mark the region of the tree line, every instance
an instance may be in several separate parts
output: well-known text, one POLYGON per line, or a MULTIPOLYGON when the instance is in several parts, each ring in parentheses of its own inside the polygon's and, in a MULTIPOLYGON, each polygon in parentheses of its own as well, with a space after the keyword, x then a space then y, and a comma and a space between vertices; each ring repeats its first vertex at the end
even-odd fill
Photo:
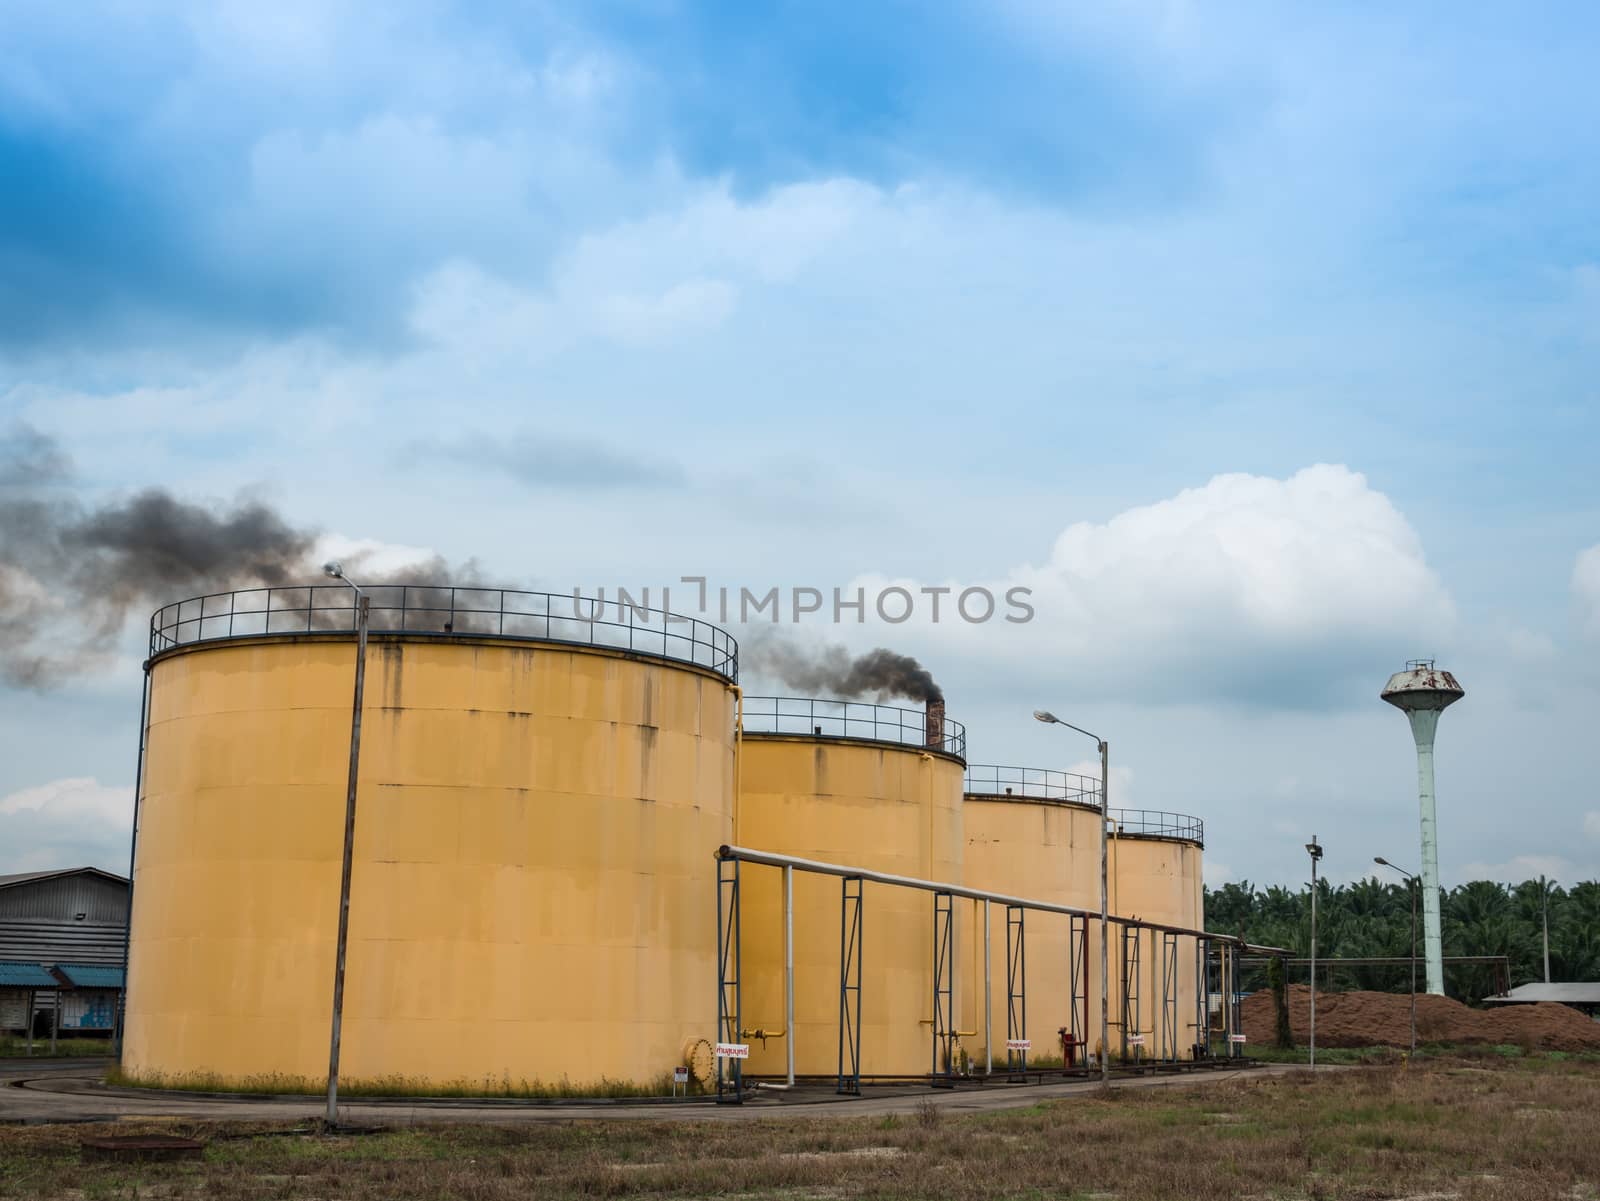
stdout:
MULTIPOLYGON (((1548 906, 1550 980, 1589 981, 1600 979, 1600 881, 1583 882, 1566 889, 1540 878, 1511 886, 1480 880, 1439 892, 1444 956, 1508 956, 1511 986, 1544 979, 1543 919, 1548 906)), ((1320 879, 1317 885, 1317 958, 1364 957, 1407 958, 1411 956, 1411 897, 1406 881, 1390 882, 1374 877, 1339 886, 1320 879)), ((1276 885, 1261 890, 1244 881, 1205 891, 1206 928, 1214 932, 1238 935, 1255 944, 1289 949, 1298 957, 1309 956, 1311 939, 1310 889, 1292 890, 1276 885)), ((1318 969, 1318 987, 1405 991, 1410 987, 1410 964, 1400 966, 1318 969)), ((1490 966, 1446 965, 1446 991, 1463 1001, 1476 1001, 1496 990, 1495 970, 1490 966)), ((1417 901, 1418 988, 1423 988, 1422 905, 1419 882, 1417 901)), ((1255 969, 1240 982, 1248 989, 1265 986, 1265 970, 1255 969)), ((1305 967, 1289 970, 1288 982, 1306 982, 1305 967)))

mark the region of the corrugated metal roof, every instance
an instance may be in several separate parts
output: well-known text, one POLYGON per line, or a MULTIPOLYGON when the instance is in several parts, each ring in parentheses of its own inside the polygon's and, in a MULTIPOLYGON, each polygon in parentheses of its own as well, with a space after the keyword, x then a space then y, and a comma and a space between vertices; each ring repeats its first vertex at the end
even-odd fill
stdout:
POLYGON ((11 961, 0 961, 0 987, 56 989, 59 985, 42 964, 11 961))
POLYGON ((123 984, 123 971, 121 967, 112 967, 101 965, 77 964, 55 964, 55 971, 65 978, 71 986, 79 988, 120 989, 123 984))
POLYGON ((88 866, 75 868, 59 869, 35 872, 0 875, 0 889, 20 884, 82 874, 89 874, 125 885, 129 882, 125 877, 100 869, 88 866))
POLYGON ((1507 994, 1485 997, 1484 1001, 1495 1003, 1528 1003, 1547 1002, 1573 1004, 1600 1005, 1600 982, 1533 982, 1516 987, 1507 994))

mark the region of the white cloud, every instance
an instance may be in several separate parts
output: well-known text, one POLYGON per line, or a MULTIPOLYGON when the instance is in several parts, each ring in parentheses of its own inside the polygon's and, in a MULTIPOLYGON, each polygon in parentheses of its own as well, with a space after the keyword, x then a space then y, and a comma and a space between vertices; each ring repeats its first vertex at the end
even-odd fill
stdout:
POLYGON ((1237 878, 1236 874, 1231 866, 1211 858, 1203 860, 1203 881, 1206 887, 1215 890, 1237 878))
POLYGON ((429 563, 439 556, 430 548, 383 542, 375 539, 359 539, 337 534, 325 534, 316 539, 309 554, 308 571, 330 560, 338 560, 359 585, 363 572, 376 576, 389 576, 419 564, 429 563))
POLYGON ((891 198, 876 189, 848 179, 780 187, 747 204, 734 198, 724 185, 706 187, 644 220, 622 222, 578 238, 552 266, 548 282, 535 288, 510 280, 471 258, 457 257, 426 274, 415 287, 411 327, 442 350, 525 362, 541 360, 591 337, 645 346, 715 329, 731 317, 745 288, 787 284, 855 226, 887 210, 891 198))
POLYGON ((1569 884, 1595 878, 1594 866, 1583 867, 1564 857, 1555 855, 1522 854, 1497 863, 1473 862, 1467 863, 1451 874, 1460 882, 1483 880, 1514 884, 1544 876, 1553 881, 1569 884))
POLYGON ((1600 637, 1600 543, 1579 553, 1576 557, 1571 579, 1571 589, 1578 607, 1580 625, 1586 635, 1600 637))
MULTIPOLYGON (((1134 771, 1131 767, 1112 763, 1109 767, 1108 787, 1110 794, 1110 806, 1113 810, 1139 808, 1133 788, 1134 771)), ((1096 758, 1077 761, 1066 769, 1069 773, 1087 777, 1095 781, 1099 780, 1101 772, 1100 761, 1096 758)))
POLYGON ((126 873, 133 790, 130 786, 108 786, 91 777, 72 777, 17 791, 0 799, 0 872, 23 872, 89 865, 126 873))
MULTIPOLYGON (((1061 533, 1045 563, 1020 567, 987 586, 998 598, 1014 586, 1028 587, 1036 616, 1027 624, 942 622, 940 643, 1008 659, 1011 668, 1043 670, 1092 684, 1101 694, 1137 692, 1149 699, 1218 694, 1294 702, 1311 692, 1337 686, 1355 659, 1400 660, 1419 642, 1436 647, 1454 624, 1454 607, 1446 590, 1426 561, 1419 538, 1401 513, 1357 471, 1320 463, 1282 479, 1242 474, 1221 475, 1168 499, 1127 510, 1102 523, 1076 522, 1061 533)), ((917 590, 916 581, 867 578, 869 591, 892 584, 917 590)))

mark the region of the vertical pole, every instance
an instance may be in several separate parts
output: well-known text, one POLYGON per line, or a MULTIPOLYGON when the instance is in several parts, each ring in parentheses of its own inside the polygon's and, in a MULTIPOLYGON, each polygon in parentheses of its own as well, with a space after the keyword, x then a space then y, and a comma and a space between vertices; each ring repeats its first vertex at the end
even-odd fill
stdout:
POLYGON ((1101 1079, 1104 1087, 1109 1087, 1109 951, 1108 851, 1107 824, 1109 817, 1108 774, 1108 743, 1102 740, 1099 746, 1101 761, 1101 789, 1102 815, 1100 823, 1100 890, 1101 912, 1100 926, 1101 940, 1101 1039, 1101 1079))
POLYGON ((34 1040, 33 1034, 37 994, 35 989, 29 989, 26 1016, 26 1053, 28 1057, 32 1057, 34 1040))
POLYGON ((61 1003, 61 991, 59 985, 53 992, 52 1018, 50 1042, 50 1053, 53 1057, 57 1051, 61 1003))
POLYGON ((1440 710, 1436 709, 1407 709, 1417 749, 1422 843, 1421 885, 1423 894, 1423 939, 1428 993, 1444 995, 1441 928, 1440 924, 1436 810, 1433 757, 1434 741, 1440 710))
POLYGON ((348 927, 356 811, 366 652, 370 611, 370 597, 359 593, 357 600, 357 640, 348 779, 344 830, 330 1045, 330 1055, 326 1107, 326 1121, 330 1127, 337 1125, 337 1097, 348 927))
POLYGON ((150 665, 147 659, 143 665, 144 678, 142 692, 139 742, 136 763, 129 864, 127 908, 125 914, 122 955, 123 987, 117 998, 117 1010, 115 1018, 114 1061, 121 1067, 126 1016, 131 938, 132 905, 143 772, 146 751, 150 692, 150 665))
MULTIPOLYGON (((1317 946, 1316 929, 1317 905, 1317 857, 1313 854, 1311 862, 1311 922, 1310 967, 1309 1052, 1309 1067, 1314 1070, 1315 1064, 1316 983, 1316 950, 1317 946)), ((1316 843, 1315 835, 1313 835, 1312 844, 1316 843)))
POLYGON ((784 936, 785 958, 785 1018, 787 1073, 787 1084, 793 1086, 795 1082, 795 1019, 793 905, 793 865, 784 865, 784 936))
POLYGON ((1541 875, 1540 880, 1542 907, 1543 929, 1543 955, 1544 983, 1551 983, 1549 948, 1548 907, 1548 884, 1545 877, 1541 875))
POLYGON ((984 898, 983 903, 983 959, 984 1017, 986 1060, 985 1075, 992 1075, 993 1067, 992 1042, 992 972, 991 949, 991 915, 989 898, 984 898))
POLYGON ((1417 984, 1417 881, 1415 877, 1408 877, 1408 886, 1411 902, 1411 985, 1410 1008, 1410 1051, 1414 1055, 1416 1048, 1416 1006, 1417 984))

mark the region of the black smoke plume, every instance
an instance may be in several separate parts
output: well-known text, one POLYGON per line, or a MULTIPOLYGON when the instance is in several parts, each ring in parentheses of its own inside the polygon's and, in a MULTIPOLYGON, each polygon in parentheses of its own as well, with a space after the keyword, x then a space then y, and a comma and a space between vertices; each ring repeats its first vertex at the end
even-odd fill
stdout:
MULTIPOLYGON (((23 425, 0 440, 0 679, 26 687, 43 687, 94 665, 111 650, 131 611, 215 590, 316 580, 321 570, 310 560, 318 531, 295 527, 261 501, 244 499, 220 508, 180 500, 162 489, 147 489, 123 500, 88 509, 66 492, 72 478, 71 461, 52 438, 23 425)), ((436 559, 405 570, 411 579, 425 572, 428 583, 447 583, 442 562, 436 559)))
POLYGON ((879 702, 897 696, 921 703, 943 701, 943 692, 929 670, 912 657, 879 647, 854 657, 843 646, 831 645, 818 648, 801 647, 770 630, 760 629, 741 640, 742 666, 781 681, 786 686, 808 695, 826 695, 845 700, 873 697, 879 702))

